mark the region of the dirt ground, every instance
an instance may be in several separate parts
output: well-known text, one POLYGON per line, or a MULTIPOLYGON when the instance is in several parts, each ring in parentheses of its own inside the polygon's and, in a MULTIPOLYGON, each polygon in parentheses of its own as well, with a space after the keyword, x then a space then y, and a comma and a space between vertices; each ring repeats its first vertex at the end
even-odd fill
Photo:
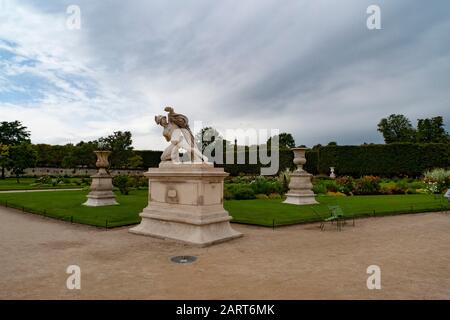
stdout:
POLYGON ((316 224, 302 225, 273 229, 232 224, 234 228, 243 233, 245 237, 207 248, 197 248, 168 241, 130 234, 127 228, 104 230, 61 222, 0 207, 0 299, 450 299, 450 213, 418 214, 356 220, 356 227, 346 226, 340 233, 330 226, 322 233, 316 224), (68 290, 66 286, 66 267, 74 264, 81 267, 81 290, 68 290), (368 275, 365 271, 369 265, 378 265, 381 269, 381 290, 368 290, 366 284, 368 275), (174 264, 169 259, 175 255, 193 255, 199 258, 193 264, 174 264))

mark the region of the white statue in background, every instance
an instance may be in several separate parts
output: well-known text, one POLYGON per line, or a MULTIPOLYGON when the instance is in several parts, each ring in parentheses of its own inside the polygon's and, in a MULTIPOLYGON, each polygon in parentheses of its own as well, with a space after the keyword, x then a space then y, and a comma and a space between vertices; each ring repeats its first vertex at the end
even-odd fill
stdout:
POLYGON ((164 151, 161 157, 161 161, 171 161, 175 163, 181 163, 179 154, 181 150, 185 150, 189 157, 190 161, 195 163, 208 162, 208 158, 202 154, 196 145, 194 137, 189 127, 188 118, 184 115, 175 113, 172 107, 166 107, 164 110, 168 113, 167 117, 161 115, 155 116, 155 122, 164 128, 163 135, 167 141, 171 143, 164 151))

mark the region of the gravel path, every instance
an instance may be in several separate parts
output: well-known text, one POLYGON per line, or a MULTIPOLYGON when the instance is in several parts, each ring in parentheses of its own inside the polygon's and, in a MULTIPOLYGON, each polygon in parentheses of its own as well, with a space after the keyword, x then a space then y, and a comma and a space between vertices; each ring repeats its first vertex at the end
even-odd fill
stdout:
POLYGON ((450 213, 419 214, 357 220, 355 228, 348 226, 340 233, 330 226, 323 232, 319 231, 318 224, 302 225, 273 229, 233 224, 234 228, 245 234, 243 238, 206 248, 194 248, 181 244, 130 234, 127 228, 104 230, 57 221, 0 207, 0 299, 230 299, 450 299, 450 213), (66 267, 73 264, 81 266, 81 290, 67 290, 66 285, 66 267), (381 290, 368 290, 366 286, 368 265, 381 266, 381 290), (176 255, 195 255, 199 259, 192 264, 173 264, 169 258, 176 255))

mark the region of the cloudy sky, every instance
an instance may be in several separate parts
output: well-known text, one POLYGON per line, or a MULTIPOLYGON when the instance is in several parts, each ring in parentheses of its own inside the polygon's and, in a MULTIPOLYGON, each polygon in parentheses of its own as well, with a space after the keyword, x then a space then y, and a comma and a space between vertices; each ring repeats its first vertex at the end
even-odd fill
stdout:
POLYGON ((383 142, 375 127, 381 118, 393 113, 405 114, 415 123, 417 118, 442 115, 450 129, 450 0, 423 1, 417 0, 347 0, 343 1, 321 0, 152 0, 144 1, 102 0, 38 1, 0 0, 0 121, 20 120, 32 131, 32 142, 59 144, 94 139, 118 130, 131 130, 135 147, 139 149, 161 149, 165 144, 152 116, 162 113, 165 105, 174 106, 176 111, 188 115, 191 121, 201 121, 220 130, 244 128, 268 129, 273 128, 292 133, 298 144, 312 145, 336 140, 339 144, 359 144, 365 142, 383 142), (368 30, 366 8, 374 3, 381 7, 381 30, 368 30), (69 5, 78 5, 81 10, 81 28, 75 31, 66 27, 69 5))

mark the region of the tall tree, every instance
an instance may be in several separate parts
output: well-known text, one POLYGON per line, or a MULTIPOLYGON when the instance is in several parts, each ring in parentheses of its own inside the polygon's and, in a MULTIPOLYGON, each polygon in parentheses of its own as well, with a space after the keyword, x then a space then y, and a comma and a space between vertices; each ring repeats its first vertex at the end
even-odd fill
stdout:
POLYGON ((127 164, 129 168, 135 169, 142 168, 143 164, 144 164, 143 159, 140 155, 133 153, 133 155, 128 159, 128 163, 127 164))
POLYGON ((212 127, 203 127, 200 132, 196 134, 195 139, 197 145, 200 150, 201 150, 203 154, 208 147, 208 150, 213 150, 219 142, 222 146, 224 146, 228 143, 216 129, 212 127))
MULTIPOLYGON (((282 148, 291 148, 295 147, 295 141, 291 133, 281 133, 278 135, 279 143, 279 147, 282 148)), ((267 147, 270 148, 272 139, 275 137, 274 135, 274 137, 270 137, 267 142, 267 147)))
POLYGON ((63 159, 64 164, 69 167, 74 167, 78 166, 83 167, 88 167, 95 168, 96 157, 94 151, 98 149, 98 143, 90 141, 88 142, 81 141, 73 147, 71 154, 70 152, 65 159, 63 159))
POLYGON ((0 144, 0 167, 3 168, 9 167, 8 166, 11 160, 9 156, 9 152, 10 146, 2 144, 0 144))
POLYGON ((133 156, 132 137, 131 132, 127 131, 124 132, 120 131, 116 131, 111 135, 99 139, 98 144, 100 148, 111 151, 110 161, 111 167, 118 168, 126 168, 128 165, 128 160, 133 156))
MULTIPOLYGON (((30 142, 30 134, 26 127, 21 124, 22 123, 18 121, 8 122, 4 121, 0 123, 0 144, 5 145, 10 147, 26 142, 30 142)), ((6 166, 0 163, 1 167, 1 179, 5 179, 5 170, 6 166)))
POLYGON ((388 118, 384 118, 379 122, 378 127, 378 131, 382 133, 386 144, 397 142, 415 142, 415 130, 412 126, 410 120, 403 115, 395 114, 391 114, 388 118))
POLYGON ((449 136, 444 127, 443 117, 441 116, 431 118, 423 119, 418 119, 417 126, 417 142, 430 143, 441 143, 449 141, 449 136))
POLYGON ((36 152, 32 145, 27 142, 23 142, 16 145, 11 146, 9 152, 10 162, 8 163, 8 167, 11 171, 16 177, 17 183, 21 182, 19 180, 21 174, 23 174, 26 168, 31 168, 35 166, 37 157, 36 152))

